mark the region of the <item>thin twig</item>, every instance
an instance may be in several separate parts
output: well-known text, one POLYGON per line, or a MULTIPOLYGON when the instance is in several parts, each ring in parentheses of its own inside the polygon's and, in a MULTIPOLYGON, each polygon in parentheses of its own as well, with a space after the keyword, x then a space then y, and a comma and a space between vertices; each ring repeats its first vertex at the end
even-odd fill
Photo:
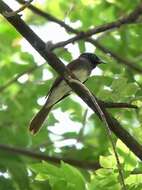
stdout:
MULTIPOLYGON (((35 13, 40 16, 46 19, 56 23, 63 27, 64 28, 68 31, 73 33, 77 33, 79 32, 75 32, 77 31, 71 27, 61 20, 60 20, 57 18, 48 13, 41 10, 33 5, 30 4, 28 7, 33 13, 35 13)), ((17 0, 19 3, 23 4, 26 2, 22 0, 17 0)))
MULTIPOLYGON (((39 66, 36 65, 27 69, 28 70, 21 72, 23 73, 20 73, 16 76, 5 83, 4 85, 0 86, 0 93, 3 92, 3 91, 14 83, 17 82, 18 79, 25 74, 29 74, 33 72, 37 69, 38 69, 44 65, 47 63, 45 63, 39 66)), ((136 109, 139 108, 135 105, 128 103, 122 103, 124 102, 119 103, 111 102, 106 102, 98 99, 99 103, 100 104, 106 108, 132 108, 136 109)))
POLYGON ((100 166, 99 162, 93 163, 95 162, 79 161, 79 160, 60 158, 52 156, 49 156, 42 153, 34 152, 30 150, 22 148, 15 147, 8 145, 0 144, 0 149, 1 151, 5 151, 11 153, 15 155, 16 154, 25 156, 30 157, 34 159, 49 161, 53 163, 57 163, 58 164, 62 161, 63 161, 70 164, 75 166, 78 167, 86 169, 91 169, 96 170, 100 168, 100 166))
MULTIPOLYGON (((141 14, 142 12, 142 3, 141 3, 135 8, 136 9, 129 14, 129 15, 117 20, 116 22, 110 23, 103 25, 93 29, 91 29, 95 32, 100 32, 100 31, 105 29, 105 31, 108 30, 113 29, 110 27, 114 25, 116 27, 126 24, 130 24, 135 22, 141 14)), ((83 39, 85 40, 96 46, 98 48, 103 52, 108 54, 115 59, 121 63, 129 67, 137 72, 142 73, 142 68, 141 68, 135 64, 135 63, 131 61, 121 57, 117 54, 113 52, 104 46, 99 43, 97 39, 97 41, 91 38, 87 38, 83 39)), ((68 31, 74 33, 78 35, 84 35, 84 32, 82 31, 78 31, 78 30, 71 27, 64 22, 58 19, 50 14, 43 11, 39 9, 32 5, 31 4, 28 8, 32 11, 40 16, 44 17, 46 19, 56 23, 63 27, 68 31)), ((60 47, 61 47, 61 44, 57 43, 59 44, 54 44, 53 49, 60 47)), ((20 0, 16 0, 20 3, 24 3, 24 1, 20 0)), ((64 44, 63 45, 64 47, 64 44)))
POLYGON ((4 13, 5 17, 10 17, 14 16, 19 13, 26 9, 31 3, 33 0, 30 0, 27 2, 21 7, 17 10, 15 11, 7 12, 7 11, 4 13))
POLYGON ((107 31, 108 30, 116 28, 120 28, 123 25, 133 23, 137 20, 142 13, 142 3, 140 3, 135 9, 135 10, 128 15, 120 19, 119 19, 116 21, 109 23, 101 25, 85 32, 82 31, 80 32, 75 36, 65 41, 60 42, 55 44, 53 47, 53 49, 57 48, 62 47, 70 43, 74 43, 76 41, 83 39, 85 39, 95 34, 107 31))
POLYGON ((125 181, 124 183, 124 178, 120 162, 116 149, 115 144, 112 137, 112 133, 110 129, 109 123, 106 117, 104 110, 100 106, 98 102, 96 97, 91 94, 89 90, 88 90, 86 86, 83 85, 80 81, 72 79, 70 79, 70 82, 76 84, 78 88, 83 89, 83 90, 87 96, 91 98, 90 99, 94 107, 97 111, 99 114, 100 118, 104 123, 106 127, 107 128, 105 128, 110 141, 113 149, 117 164, 119 174, 120 178, 120 183, 122 187, 123 190, 126 190, 125 181))
MULTIPOLYGON (((40 152, 36 152, 32 150, 27 149, 4 144, 0 144, 0 151, 2 151, 7 152, 11 154, 25 156, 33 159, 42 161, 42 160, 46 161, 50 161, 50 162, 58 164, 62 161, 63 161, 74 166, 79 167, 85 169, 93 170, 93 171, 101 168, 99 161, 93 162, 84 161, 72 159, 58 158, 59 157, 49 156, 44 154, 40 152)), ((135 171, 135 169, 130 173, 133 174, 141 174, 141 170, 139 171, 135 171)))
MULTIPOLYGON (((18 79, 25 74, 29 74, 33 72, 37 69, 38 69, 44 65, 45 65, 45 63, 39 66, 36 65, 27 69, 27 70, 21 73, 20 73, 16 76, 5 83, 4 85, 0 86, 0 93, 1 93, 6 89, 12 85, 13 83, 17 82, 18 79)), ((100 104, 106 108, 131 108, 135 109, 139 108, 135 105, 129 103, 125 103, 121 102, 120 103, 110 102, 106 102, 98 99, 99 103, 100 104)))
POLYGON ((78 135, 77 142, 80 142, 82 139, 84 131, 86 124, 86 122, 88 110, 87 108, 84 113, 82 124, 82 128, 80 130, 78 135))
POLYGON ((127 108, 125 109, 130 108, 137 109, 139 108, 135 105, 128 103, 119 102, 121 103, 112 102, 108 102, 104 101, 98 99, 97 101, 98 101, 100 105, 104 106, 106 108, 125 108, 123 109, 127 108))
POLYGON ((86 40, 88 41, 94 45, 98 48, 103 52, 110 55, 112 57, 119 62, 125 65, 139 73, 142 73, 142 68, 137 65, 136 64, 136 63, 124 58, 113 52, 107 48, 102 45, 96 40, 90 38, 86 40))
POLYGON ((112 133, 110 129, 108 121, 107 121, 105 113, 104 113, 99 104, 97 101, 97 100, 94 96, 94 103, 96 106, 99 112, 104 123, 105 123, 106 129, 107 134, 112 146, 113 151, 116 159, 117 165, 118 170, 120 178, 120 183, 123 190, 127 190, 126 187, 124 180, 123 170, 120 163, 119 157, 116 150, 115 144, 113 140, 112 133))
POLYGON ((21 72, 23 73, 16 74, 18 75, 14 77, 5 83, 4 85, 0 86, 0 94, 2 92, 11 85, 16 82, 17 82, 18 79, 25 74, 29 74, 33 72, 37 69, 41 67, 42 66, 44 65, 37 66, 37 65, 34 66, 29 68, 25 71, 21 72))
MULTIPOLYGON (((68 25, 64 22, 60 20, 48 13, 46 13, 43 11, 39 9, 32 5, 29 6, 29 9, 33 11, 35 13, 45 18, 58 24, 66 29, 67 31, 78 34, 78 37, 75 41, 81 39, 82 39, 82 35, 84 36, 83 38, 85 38, 104 31, 116 28, 120 28, 122 25, 127 24, 131 24, 135 22, 139 17, 142 13, 142 3, 140 3, 130 14, 119 19, 115 21, 105 24, 99 26, 85 32, 81 31, 76 31, 78 30, 74 29, 68 25)), ((17 0, 19 3, 23 3, 25 1, 17 0)), ((74 40, 73 39, 77 37, 77 36, 72 38, 71 42, 74 42, 74 40)))
MULTIPOLYGON (((87 41, 91 43, 97 47, 102 51, 105 53, 109 54, 118 61, 124 64, 138 72, 142 73, 142 69, 133 62, 128 60, 121 57, 117 54, 113 52, 99 43, 99 42, 93 39, 89 38, 90 39, 86 39, 87 41)), ((29 10, 30 9, 37 14, 45 18, 58 24, 66 29, 66 30, 76 34, 79 34, 79 31, 75 29, 74 29, 62 21, 56 18, 50 14, 46 13, 43 11, 30 4, 28 6, 29 10)), ((6 89, 6 88, 12 84, 17 81, 18 78, 24 74, 25 73, 17 75, 18 76, 13 79, 12 79, 9 81, 4 85, 0 87, 0 92, 1 92, 6 89)), ((139 12, 136 11, 138 8, 129 15, 131 19, 131 17, 133 17, 132 21, 133 20, 137 17, 139 12), (135 16, 131 16, 130 16, 131 15, 133 15, 135 16)), ((19 3, 25 4, 25 1, 18 0, 19 3)), ((120 105, 120 107, 121 107, 125 108, 125 104, 124 107, 120 105)), ((112 105, 111 109, 113 107, 112 105)), ((27 72, 28 74, 28 69, 27 72)), ((123 20, 122 18, 121 20, 123 20)), ((126 20, 125 21, 126 23, 126 20)), ((26 74, 26 71, 25 72, 26 74)), ((126 106, 127 108, 127 105, 126 106)))

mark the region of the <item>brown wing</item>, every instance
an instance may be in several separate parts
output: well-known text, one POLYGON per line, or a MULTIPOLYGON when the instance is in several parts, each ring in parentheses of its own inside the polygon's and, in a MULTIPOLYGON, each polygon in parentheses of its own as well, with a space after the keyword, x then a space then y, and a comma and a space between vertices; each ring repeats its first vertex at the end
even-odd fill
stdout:
MULTIPOLYGON (((46 98, 48 95, 49 97, 55 87, 63 80, 63 77, 62 76, 58 76, 53 83, 51 88, 50 89, 47 95, 46 94, 46 98)), ((77 59, 71 62, 67 65, 67 68, 73 71, 76 69, 76 65, 80 65, 78 60, 77 59)))

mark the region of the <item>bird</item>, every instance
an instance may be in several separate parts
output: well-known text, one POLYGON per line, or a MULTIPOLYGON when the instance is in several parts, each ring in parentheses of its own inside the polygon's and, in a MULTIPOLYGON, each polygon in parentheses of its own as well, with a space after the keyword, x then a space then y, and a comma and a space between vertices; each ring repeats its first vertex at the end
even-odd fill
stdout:
MULTIPOLYGON (((42 108, 39 111, 33 118, 30 123, 29 128, 30 132, 35 135, 40 129, 42 126, 46 118, 54 105, 69 95, 70 95, 72 90, 63 78, 62 76, 58 76, 53 83, 52 87, 51 88, 48 93, 46 101, 42 108)), ((88 79, 90 75, 92 70, 99 64, 104 63, 96 54, 90 53, 82 53, 78 58, 70 62, 67 66, 67 67, 77 78, 80 82, 84 83, 88 79)))

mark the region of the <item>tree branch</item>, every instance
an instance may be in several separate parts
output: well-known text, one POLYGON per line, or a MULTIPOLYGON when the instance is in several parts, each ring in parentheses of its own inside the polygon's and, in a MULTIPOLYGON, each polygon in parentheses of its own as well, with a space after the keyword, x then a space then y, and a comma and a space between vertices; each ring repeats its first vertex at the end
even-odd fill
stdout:
POLYGON ((1 151, 5 151, 9 153, 21 155, 33 158, 34 159, 49 161, 53 163, 61 164, 59 163, 62 161, 63 161, 70 164, 75 166, 78 167, 86 169, 91 169, 96 170, 100 168, 100 166, 99 162, 94 162, 82 161, 71 159, 60 158, 52 156, 49 156, 42 153, 33 152, 33 151, 21 148, 9 146, 9 145, 0 144, 0 149, 1 151))
POLYGON ((34 66, 29 68, 25 71, 21 73, 20 73, 16 75, 18 76, 14 77, 5 83, 4 85, 0 86, 0 94, 2 92, 11 85, 16 82, 19 78, 25 74, 29 74, 36 70, 37 69, 43 65, 38 66, 36 65, 34 66))
MULTIPOLYGON (((16 147, 14 147, 10 145, 0 144, 0 150, 6 152, 10 153, 11 154, 25 156, 33 159, 42 161, 42 160, 51 162, 52 163, 60 164, 61 161, 63 161, 76 167, 83 168, 83 169, 96 170, 101 168, 100 163, 99 165, 99 161, 95 162, 82 161, 73 159, 57 158, 59 157, 49 156, 42 153, 36 152, 28 149, 16 147)), ((141 171, 136 172, 135 169, 130 173, 133 174, 141 174, 141 171)))
POLYGON ((10 12, 6 12, 3 14, 7 17, 11 17, 14 16, 19 13, 21 12, 29 6, 33 0, 29 0, 29 1, 24 3, 24 5, 17 10, 15 11, 10 12))
POLYGON ((120 28, 123 25, 133 23, 137 20, 142 13, 142 3, 140 3, 135 9, 135 10, 128 15, 120 19, 119 19, 116 21, 101 25, 85 32, 81 31, 82 32, 77 32, 79 33, 75 36, 65 41, 60 42, 55 44, 53 47, 53 49, 57 48, 62 47, 70 43, 74 43, 76 41, 83 39, 85 39, 95 34, 107 31, 108 30, 116 28, 120 28))
MULTIPOLYGON (((54 69, 64 78, 69 85, 85 102, 98 116, 100 119, 100 115, 94 105, 91 94, 85 86, 81 83, 78 86, 76 83, 77 81, 75 77, 71 75, 71 74, 61 61, 51 52, 47 52, 45 46, 46 46, 44 42, 29 28, 19 16, 16 16, 12 17, 6 18, 16 29, 23 37, 27 39, 30 44, 42 55, 54 69), (80 85, 82 86, 80 89, 80 85)), ((101 109, 105 115, 105 119, 106 118, 110 128, 115 134, 118 138, 119 138, 129 147, 132 152, 142 160, 142 146, 119 124, 119 122, 108 113, 102 105, 101 109)), ((0 13, 3 14, 3 12, 7 11, 11 11, 11 9, 2 1, 0 1, 0 13)))
POLYGON ((137 109, 139 108, 135 105, 129 103, 125 103, 121 102, 120 103, 110 102, 103 101, 99 99, 98 98, 99 105, 100 103, 103 107, 108 108, 130 108, 137 109))
MULTIPOLYGON (((104 31, 116 28, 120 28, 123 25, 127 24, 131 24, 135 23, 135 22, 139 17, 142 13, 142 3, 140 3, 131 13, 126 16, 123 17, 115 21, 105 24, 98 26, 92 29, 85 32, 81 31, 76 31, 78 30, 74 29, 68 25, 64 22, 56 18, 50 14, 43 11, 39 9, 32 5, 29 5, 29 9, 40 16, 44 17, 45 18, 58 24, 66 29, 67 31, 78 34, 78 38, 77 36, 72 38, 72 40, 70 39, 68 39, 72 42, 67 42, 65 43, 70 43, 79 40, 83 38, 88 38, 88 37, 101 32, 106 32, 104 31)), ((18 2, 23 4, 25 2, 22 0, 17 0, 18 2)))
MULTIPOLYGON (((15 77, 5 83, 4 85, 0 86, 0 93, 2 92, 11 85, 16 82, 17 82, 18 79, 25 74, 29 74, 33 72, 37 69, 43 66, 44 64, 45 66, 45 63, 39 66, 36 65, 27 69, 27 70, 21 73, 20 73, 15 77)), ((132 108, 136 109, 139 108, 135 105, 128 103, 121 103, 123 102, 119 103, 109 102, 105 102, 101 100, 97 100, 99 101, 99 104, 101 104, 106 108, 132 108)))
POLYGON ((87 117, 88 109, 86 109, 84 113, 82 122, 82 126, 78 134, 77 141, 77 142, 81 142, 83 138, 85 128, 86 124, 87 117))
MULTIPOLYGON (((64 28, 69 32, 76 33, 77 35, 78 31, 74 29, 61 20, 60 20, 57 18, 48 13, 43 11, 36 7, 32 5, 29 5, 28 8, 34 13, 50 21, 54 22, 58 24, 64 28)), ((19 3, 23 4, 26 2, 22 0, 17 0, 19 3)))
MULTIPOLYGON (((91 38, 87 38, 86 40, 94 45, 98 48, 105 53, 112 55, 110 56, 112 57, 123 64, 126 65, 132 69, 140 73, 142 73, 142 69, 133 62, 129 60, 123 58, 117 54, 113 52, 99 43, 98 41, 91 38)), ((56 18, 50 14, 47 13, 41 10, 30 4, 28 6, 29 9, 40 16, 44 17, 44 18, 54 22, 65 28, 67 31, 77 34, 81 33, 78 30, 74 29, 62 21, 56 18)), ((28 69, 28 70, 18 75, 14 78, 10 80, 4 85, 0 87, 0 93, 12 84, 17 81, 17 79, 21 77, 23 74, 28 73, 30 69, 28 69)), ((119 106, 116 102, 117 105, 114 106, 114 104, 110 103, 112 105, 106 105, 104 104, 105 107, 114 108, 116 107, 121 108, 134 108, 134 106, 132 105, 126 105, 123 103, 120 105, 119 106)), ((136 20, 135 19, 139 14, 139 6, 137 6, 137 7, 130 15, 129 13, 129 19, 132 21, 136 20)), ((19 3, 24 4, 25 4, 25 1, 21 0, 17 0, 19 3)), ((128 18, 128 17, 126 17, 127 19, 126 18, 125 23, 128 18)), ((126 23, 124 24, 128 24, 130 23, 126 23)))
MULTIPOLYGON (((100 26, 97 27, 93 29, 92 30, 96 32, 98 30, 104 29, 104 28, 108 30, 108 28, 110 29, 112 24, 113 25, 118 27, 122 26, 121 25, 134 23, 142 13, 142 3, 141 3, 135 8, 136 9, 129 14, 129 15, 117 20, 118 21, 112 22, 115 24, 110 23, 109 22, 107 27, 107 24, 100 26)), ((121 57, 117 54, 113 52, 99 43, 98 41, 91 38, 85 38, 85 40, 89 42, 98 48, 103 52, 105 53, 109 53, 111 56, 112 57, 121 63, 136 71, 137 72, 142 73, 142 68, 141 68, 135 64, 135 63, 131 61, 121 57)), ((64 28, 68 31, 74 33, 78 35, 84 35, 84 33, 83 31, 79 31, 71 27, 64 22, 58 19, 50 14, 43 11, 39 9, 32 5, 29 5, 29 9, 38 15, 43 17, 48 20, 49 20, 58 24, 64 28)), ((57 48, 62 47, 60 43, 56 43, 58 44, 54 44, 53 49, 57 48)), ((26 3, 22 0, 16 0, 20 3, 26 3)), ((63 45, 64 46, 65 46, 64 42, 63 45)), ((70 43, 73 41, 69 42, 70 43)), ((68 43, 67 41, 66 43, 68 43)))
POLYGON ((139 73, 142 73, 142 68, 137 65, 136 64, 136 63, 126 59, 113 52, 107 48, 102 45, 96 40, 90 38, 86 40, 88 41, 94 45, 98 48, 103 52, 107 54, 110 54, 111 56, 112 57, 118 61, 119 62, 125 65, 126 66, 127 66, 132 69, 139 73))

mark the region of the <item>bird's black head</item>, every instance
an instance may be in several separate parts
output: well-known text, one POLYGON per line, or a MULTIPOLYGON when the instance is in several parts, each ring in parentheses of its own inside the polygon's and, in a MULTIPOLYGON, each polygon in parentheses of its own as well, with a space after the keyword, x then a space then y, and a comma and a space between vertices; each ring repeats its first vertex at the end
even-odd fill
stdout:
POLYGON ((96 67, 96 65, 103 63, 104 63, 99 57, 94 54, 90 53, 82 53, 80 56, 80 58, 84 58, 91 62, 92 66, 95 67, 96 67))

